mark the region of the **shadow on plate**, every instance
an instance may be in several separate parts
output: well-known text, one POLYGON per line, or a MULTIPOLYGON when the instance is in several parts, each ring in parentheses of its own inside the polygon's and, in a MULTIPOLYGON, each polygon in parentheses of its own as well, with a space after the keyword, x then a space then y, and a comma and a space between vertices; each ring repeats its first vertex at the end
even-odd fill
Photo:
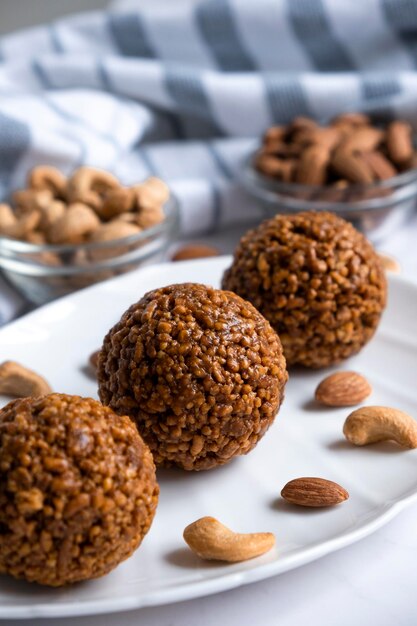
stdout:
POLYGON ((308 507, 298 506, 290 503, 285 500, 281 497, 277 497, 270 502, 270 508, 275 511, 279 512, 295 514, 308 515, 317 515, 325 513, 328 513, 329 510, 335 507, 308 507))
POLYGON ((344 408, 342 407, 332 407, 324 405, 318 402, 313 398, 303 403, 301 408, 305 411, 310 412, 331 412, 338 408, 344 408))
POLYGON ((386 441, 364 446, 356 446, 343 439, 338 439, 326 445, 328 449, 334 451, 360 451, 364 449, 368 452, 379 454, 388 454, 403 453, 407 450, 400 446, 393 441, 386 441))
POLYGON ((97 376, 96 372, 91 365, 84 365, 84 366, 80 367, 80 371, 87 377, 91 380, 97 383, 97 376))
POLYGON ((185 569, 211 569, 219 566, 219 561, 206 561, 193 554, 190 549, 183 547, 174 550, 165 555, 165 560, 170 564, 185 569))
POLYGON ((212 468, 211 470, 193 471, 188 471, 177 467, 169 468, 157 468, 157 476, 159 484, 178 483, 186 481, 189 482, 200 480, 201 476, 203 475, 205 479, 210 478, 216 481, 222 476, 223 476, 239 463, 243 459, 237 457, 225 465, 212 468))

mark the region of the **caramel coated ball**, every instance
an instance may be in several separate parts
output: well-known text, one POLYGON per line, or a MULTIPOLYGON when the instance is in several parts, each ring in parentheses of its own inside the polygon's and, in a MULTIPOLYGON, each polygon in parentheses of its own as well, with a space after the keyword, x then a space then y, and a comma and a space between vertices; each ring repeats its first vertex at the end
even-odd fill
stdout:
POLYGON ((185 283, 170 286, 149 292, 138 302, 130 307, 107 335, 99 359, 98 375, 100 399, 118 413, 128 414, 136 423, 140 433, 152 451, 156 465, 176 465, 188 470, 208 469, 226 463, 237 455, 245 454, 252 450, 273 421, 282 401, 287 372, 279 338, 265 319, 253 306, 235 294, 198 284, 185 283))
POLYGON ((155 512, 159 493, 152 456, 129 417, 117 415, 93 399, 61 394, 51 394, 44 397, 17 399, 0 410, 0 572, 46 585, 59 586, 101 576, 109 572, 137 549, 150 526, 155 512))
POLYGON ((356 354, 372 337, 377 327, 386 303, 386 279, 380 260, 370 242, 349 223, 331 213, 323 212, 305 212, 292 215, 278 215, 250 231, 242 238, 235 253, 232 265, 225 273, 222 284, 223 288, 231 290, 248 300, 267 318, 280 337, 288 364, 299 364, 314 368, 327 367, 356 354))

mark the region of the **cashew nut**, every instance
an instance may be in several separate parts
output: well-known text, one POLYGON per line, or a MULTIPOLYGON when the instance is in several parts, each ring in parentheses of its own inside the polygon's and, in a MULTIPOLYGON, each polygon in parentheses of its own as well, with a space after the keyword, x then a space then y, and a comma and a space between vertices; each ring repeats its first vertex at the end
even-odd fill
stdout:
POLYGON ((99 211, 103 200, 103 196, 112 189, 118 188, 120 184, 116 177, 108 172, 89 167, 81 167, 70 178, 67 185, 67 196, 69 202, 81 202, 90 206, 99 211))
POLYGON ((161 206, 157 205, 154 206, 140 209, 139 213, 137 215, 137 223, 140 227, 144 229, 149 228, 156 225, 164 220, 164 212, 161 206))
POLYGON ((42 232, 38 231, 30 231, 26 236, 26 241, 33 244, 40 245, 44 245, 46 242, 46 238, 44 234, 42 232))
POLYGON ((156 206, 160 206, 166 202, 169 197, 169 187, 160 179, 155 177, 151 177, 142 183, 133 187, 136 194, 137 201, 140 208, 153 208, 156 206))
POLYGON ((100 226, 100 220, 91 208, 81 203, 75 203, 70 205, 64 214, 52 224, 48 232, 48 238, 51 243, 79 243, 83 241, 86 235, 91 233, 100 226))
POLYGON ((123 222, 133 224, 137 224, 137 215, 138 214, 129 212, 117 216, 117 221, 119 222, 123 222))
POLYGON ((44 165, 46 166, 40 166, 33 168, 28 177, 28 185, 31 189, 42 190, 49 190, 56 197, 63 198, 65 197, 66 183, 67 183, 66 178, 61 171, 54 167, 44 165))
MULTIPOLYGON (((96 231, 92 233, 91 240, 93 242, 102 242, 115 240, 125 238, 140 232, 141 228, 137 225, 116 219, 100 226, 96 231)), ((128 251, 129 247, 125 245, 121 246, 92 250, 90 255, 93 260, 98 261, 118 256, 128 251)))
POLYGON ((7 227, 3 227, 2 232, 5 236, 12 238, 19 239, 26 239, 27 235, 32 231, 36 229, 39 224, 40 220, 40 213, 34 209, 33 211, 26 213, 21 217, 15 221, 15 223, 7 227))
POLYGON ((104 199, 102 206, 97 211, 98 214, 102 219, 107 220, 130 211, 133 207, 134 203, 134 193, 132 189, 120 187, 109 191, 104 199))
POLYGON ((236 562, 247 560, 262 555, 271 549, 275 543, 275 537, 273 533, 258 533, 244 534, 236 533, 231 530, 212 517, 204 517, 188 525, 185 529, 183 535, 185 541, 193 552, 203 559, 236 562))
POLYGON ((19 190, 13 193, 13 200, 17 208, 17 212, 21 214, 35 210, 43 210, 52 202, 53 198, 52 192, 47 189, 39 190, 28 189, 24 190, 19 190))
POLYGON ((59 200, 52 200, 48 205, 41 209, 41 214, 40 227, 43 231, 47 231, 52 225, 55 222, 59 219, 65 214, 66 210, 66 204, 59 200))
POLYGON ((380 406, 369 406, 367 407, 362 407, 352 412, 346 419, 343 429, 344 434, 348 441, 354 444, 360 446, 387 440, 393 440, 405 448, 417 448, 417 421, 413 419, 410 415, 400 410, 392 408, 380 406))
POLYGON ((50 394, 53 391, 45 379, 35 372, 14 361, 5 361, 0 366, 0 394, 16 397, 38 396, 50 394))

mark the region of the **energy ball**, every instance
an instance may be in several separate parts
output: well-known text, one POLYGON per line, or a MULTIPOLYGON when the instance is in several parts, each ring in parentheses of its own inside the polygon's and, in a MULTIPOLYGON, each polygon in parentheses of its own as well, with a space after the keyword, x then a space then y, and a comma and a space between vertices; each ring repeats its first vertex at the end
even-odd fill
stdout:
POLYGON ((159 492, 152 455, 128 417, 117 415, 93 399, 61 394, 51 394, 44 397, 19 399, 11 402, 0 411, 0 572, 45 585, 59 586, 101 576, 110 571, 134 552, 149 529, 156 509, 159 492))
POLYGON ((369 241, 348 222, 328 212, 306 212, 293 215, 278 215, 250 231, 242 238, 235 253, 232 265, 225 273, 222 284, 223 288, 231 290, 248 300, 267 318, 280 337, 288 364, 299 364, 313 368, 325 367, 339 362, 357 353, 373 337, 386 303, 386 279, 380 260, 369 241))
POLYGON ((100 400, 119 414, 128 414, 136 423, 140 433, 152 451, 156 465, 168 467, 175 465, 187 470, 202 470, 225 464, 237 455, 245 454, 252 450, 273 421, 282 401, 287 374, 280 340, 264 317, 250 304, 235 294, 192 283, 169 286, 149 292, 138 302, 132 305, 106 336, 99 358, 98 376, 100 400))

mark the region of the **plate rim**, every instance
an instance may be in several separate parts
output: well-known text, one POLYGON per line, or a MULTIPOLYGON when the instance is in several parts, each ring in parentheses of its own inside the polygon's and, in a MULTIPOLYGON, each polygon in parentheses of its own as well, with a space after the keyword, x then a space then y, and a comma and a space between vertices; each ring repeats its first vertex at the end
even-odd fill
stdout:
MULTIPOLYGON (((74 601, 50 605, 47 601, 31 605, 12 605, 5 607, 0 605, 0 619, 20 619, 76 617, 117 613, 184 601, 211 595, 270 578, 309 563, 352 544, 370 535, 385 525, 407 507, 417 501, 417 483, 415 488, 405 496, 401 496, 383 505, 381 514, 376 508, 374 515, 356 528, 312 545, 302 550, 271 562, 262 564, 243 571, 225 573, 207 580, 198 580, 158 590, 152 590, 145 593, 118 598, 103 598, 99 600, 88 600, 75 603, 74 601)), ((32 311, 5 325, 0 331, 0 336, 11 327, 23 323, 41 314, 44 309, 61 305, 63 301, 77 297, 85 292, 99 289, 104 285, 100 283, 65 296, 32 311)), ((389 275, 389 282, 398 283, 417 292, 417 284, 412 279, 397 275, 389 275)), ((135 271, 134 275, 161 270, 166 266, 172 267, 171 262, 148 265, 135 271)), ((198 264, 208 265, 212 264, 221 265, 231 260, 230 254, 212 259, 198 259, 198 264)), ((126 280, 128 275, 122 275, 106 281, 104 284, 126 280)), ((184 261, 174 264, 178 266, 197 262, 195 261, 184 261)), ((224 565, 226 570, 234 565, 224 565)))

